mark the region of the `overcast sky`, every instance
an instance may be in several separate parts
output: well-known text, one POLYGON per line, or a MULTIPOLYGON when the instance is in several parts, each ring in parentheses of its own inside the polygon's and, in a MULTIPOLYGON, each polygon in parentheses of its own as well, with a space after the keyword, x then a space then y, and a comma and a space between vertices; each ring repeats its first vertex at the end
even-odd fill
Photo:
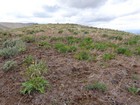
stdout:
POLYGON ((140 0, 1 0, 0 3, 0 22, 24 22, 45 23, 75 23, 79 24, 88 25, 99 27, 115 29, 124 30, 140 30, 140 0))

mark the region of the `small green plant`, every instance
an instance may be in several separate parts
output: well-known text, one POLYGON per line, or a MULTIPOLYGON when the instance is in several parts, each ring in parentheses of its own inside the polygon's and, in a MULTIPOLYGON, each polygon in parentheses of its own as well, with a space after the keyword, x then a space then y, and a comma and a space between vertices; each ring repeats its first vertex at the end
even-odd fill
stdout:
POLYGON ((89 90, 98 90, 104 92, 107 90, 107 86, 106 85, 102 83, 96 82, 96 83, 86 86, 86 89, 89 90))
POLYGON ((61 34, 63 33, 63 30, 59 30, 58 33, 61 34))
POLYGON ((123 54, 127 56, 131 56, 132 55, 131 51, 127 48, 123 47, 119 47, 118 49, 117 47, 117 53, 119 54, 123 54))
POLYGON ((34 63, 34 57, 31 55, 27 55, 29 56, 25 57, 24 62, 26 65, 30 65, 34 63))
POLYGON ((128 90, 131 94, 136 95, 139 91, 140 93, 140 88, 137 88, 134 86, 130 87, 129 86, 128 90))
POLYGON ((96 58, 92 56, 89 52, 85 51, 81 51, 77 53, 73 56, 77 59, 80 60, 87 60, 91 61, 96 59, 96 58))
POLYGON ((47 49, 51 48, 51 45, 46 41, 41 41, 41 43, 40 41, 38 45, 42 47, 47 49))
POLYGON ((95 49, 103 51, 107 49, 108 47, 105 43, 99 42, 97 43, 95 43, 95 49))
POLYGON ((110 60, 115 58, 115 55, 110 53, 107 53, 103 55, 103 59, 106 61, 110 60))
POLYGON ((17 62, 13 61, 6 61, 3 66, 2 68, 4 72, 6 72, 13 69, 17 66, 17 62))
POLYGON ((44 93, 45 91, 45 87, 49 85, 48 81, 46 80, 42 77, 34 77, 32 78, 27 81, 23 83, 22 84, 22 88, 21 93, 23 94, 27 94, 25 93, 29 94, 34 91, 39 91, 40 93, 44 93))
POLYGON ((81 40, 82 39, 71 36, 68 36, 67 38, 66 36, 67 43, 70 44, 79 43, 81 40))
POLYGON ((69 46, 62 43, 56 43, 54 46, 56 47, 54 48, 58 50, 58 52, 65 53, 70 52, 74 52, 78 49, 74 46, 69 46))
POLYGON ((43 74, 47 72, 47 67, 45 63, 46 62, 41 61, 40 62, 36 62, 33 64, 32 64, 27 68, 26 73, 27 77, 29 77, 29 78, 42 76, 43 74))
POLYGON ((27 36, 22 37, 22 40, 28 43, 32 43, 36 41, 35 36, 31 35, 27 35, 27 36))

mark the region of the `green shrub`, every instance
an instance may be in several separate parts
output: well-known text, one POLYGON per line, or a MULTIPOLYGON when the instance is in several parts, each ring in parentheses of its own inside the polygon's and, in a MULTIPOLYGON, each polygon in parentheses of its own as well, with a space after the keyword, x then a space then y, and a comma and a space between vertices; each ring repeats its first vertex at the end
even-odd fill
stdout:
POLYGON ((22 84, 22 88, 21 93, 23 94, 27 94, 25 93, 29 94, 34 91, 39 91, 40 93, 44 93, 45 91, 45 87, 49 85, 47 84, 49 84, 47 80, 46 80, 42 77, 34 77, 32 78, 27 81, 23 83, 22 84))
POLYGON ((139 91, 140 93, 140 88, 137 88, 134 86, 131 87, 130 88, 129 86, 128 91, 134 95, 138 94, 139 91))
POLYGON ((2 68, 4 72, 6 72, 13 69, 17 66, 17 62, 13 61, 6 61, 3 66, 2 68))
POLYGON ((108 89, 107 88, 106 85, 102 83, 96 82, 96 83, 86 86, 86 89, 89 90, 98 90, 104 92, 108 89))
POLYGON ((103 58, 105 61, 110 60, 115 58, 115 55, 113 54, 107 53, 103 55, 103 58))
POLYGON ((34 77, 42 76, 43 74, 47 72, 47 68, 46 64, 42 61, 38 62, 40 63, 34 62, 36 63, 32 64, 27 68, 26 73, 27 77, 31 78, 34 77))
POLYGON ((131 51, 127 48, 123 47, 119 47, 117 50, 118 55, 119 54, 123 54, 129 56, 133 55, 132 54, 131 51))
POLYGON ((35 36, 31 35, 27 35, 27 36, 22 37, 22 40, 28 43, 32 43, 36 41, 35 36))

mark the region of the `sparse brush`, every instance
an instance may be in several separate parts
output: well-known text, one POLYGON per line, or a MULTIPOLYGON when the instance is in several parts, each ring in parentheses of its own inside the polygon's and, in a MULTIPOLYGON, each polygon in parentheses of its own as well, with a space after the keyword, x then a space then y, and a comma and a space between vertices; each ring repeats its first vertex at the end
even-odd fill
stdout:
POLYGON ((6 72, 13 69, 17 66, 17 62, 15 61, 6 61, 3 66, 2 68, 4 72, 6 72))

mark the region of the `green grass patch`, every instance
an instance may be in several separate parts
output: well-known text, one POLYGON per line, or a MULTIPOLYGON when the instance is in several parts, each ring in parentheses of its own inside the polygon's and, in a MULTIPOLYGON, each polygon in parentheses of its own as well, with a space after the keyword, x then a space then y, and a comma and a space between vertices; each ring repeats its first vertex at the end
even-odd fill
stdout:
POLYGON ((84 60, 93 61, 94 60, 95 62, 96 59, 97 58, 92 55, 87 51, 79 51, 81 52, 77 52, 74 56, 74 58, 78 59, 79 60, 84 60))
POLYGON ((62 43, 56 43, 54 46, 57 51, 61 53, 74 52, 78 49, 74 46, 69 46, 62 43))
POLYGON ((121 47, 117 48, 117 53, 119 54, 123 54, 127 56, 131 56, 132 54, 131 50, 127 49, 129 48, 124 47, 121 47))
POLYGON ((104 92, 107 90, 107 86, 103 83, 97 82, 93 84, 91 84, 87 86, 86 87, 87 90, 96 90, 104 92))
POLYGON ((39 46, 44 48, 47 49, 51 48, 51 44, 46 41, 40 41, 38 44, 39 46))
POLYGON ((115 58, 115 54, 107 53, 106 52, 103 56, 103 60, 107 61, 115 58))

